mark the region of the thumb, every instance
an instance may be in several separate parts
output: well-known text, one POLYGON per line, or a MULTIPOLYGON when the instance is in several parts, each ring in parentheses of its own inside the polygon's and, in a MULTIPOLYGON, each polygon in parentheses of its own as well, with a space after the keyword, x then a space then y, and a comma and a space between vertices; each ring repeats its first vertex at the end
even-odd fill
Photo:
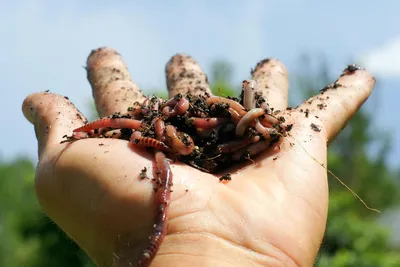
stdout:
POLYGON ((72 103, 67 97, 47 92, 43 92, 39 93, 35 93, 27 96, 22 105, 22 110, 24 115, 34 126, 36 137, 38 141, 38 148, 39 160, 43 154, 43 152, 58 144, 62 141, 64 135, 70 135, 73 129, 82 126, 87 120, 82 114, 72 103))

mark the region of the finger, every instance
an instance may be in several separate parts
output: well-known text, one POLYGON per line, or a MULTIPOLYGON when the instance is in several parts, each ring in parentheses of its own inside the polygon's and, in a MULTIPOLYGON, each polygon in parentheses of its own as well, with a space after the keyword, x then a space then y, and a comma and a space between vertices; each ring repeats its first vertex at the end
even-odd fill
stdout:
POLYGON ((128 112, 128 108, 133 106, 134 101, 143 102, 144 96, 139 87, 135 84, 130 75, 127 67, 120 54, 116 51, 110 48, 99 48, 92 51, 87 60, 87 76, 92 88, 93 95, 98 113, 101 117, 114 114, 114 113, 119 112, 125 114, 128 112))
POLYGON ((81 126, 86 122, 86 118, 82 114, 72 103, 68 98, 52 93, 42 92, 44 93, 37 93, 29 95, 24 101, 22 105, 22 111, 27 120, 33 124, 38 142, 39 159, 47 148, 59 144, 62 140, 64 135, 71 135, 73 129, 81 126))
POLYGON ((198 95, 207 93, 211 95, 211 91, 209 86, 208 79, 198 62, 188 55, 184 54, 177 54, 170 59, 166 65, 166 69, 165 70, 166 74, 167 86, 170 98, 179 93, 184 94, 190 93, 198 95))
POLYGON ((258 90, 265 97, 271 108, 274 108, 274 110, 283 110, 287 108, 288 102, 288 88, 289 84, 288 77, 288 73, 286 68, 283 63, 275 59, 264 59, 257 64, 255 68, 251 73, 253 79, 257 81, 258 85, 258 90))
POLYGON ((338 79, 332 84, 327 86, 317 95, 310 98, 296 109, 302 111, 307 111, 308 115, 317 117, 321 122, 327 134, 327 138, 328 142, 332 141, 341 130, 346 126, 347 122, 353 115, 369 97, 375 84, 375 78, 367 71, 355 65, 349 65, 338 79))

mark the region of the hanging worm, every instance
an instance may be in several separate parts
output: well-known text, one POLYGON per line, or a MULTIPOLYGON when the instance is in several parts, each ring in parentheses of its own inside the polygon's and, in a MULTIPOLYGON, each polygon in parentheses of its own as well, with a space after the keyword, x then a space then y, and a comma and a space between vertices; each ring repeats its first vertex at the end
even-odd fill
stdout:
POLYGON ((160 187, 157 191, 155 199, 157 208, 157 212, 154 226, 154 230, 150 237, 150 243, 148 247, 144 250, 139 260, 138 265, 140 267, 146 267, 149 265, 159 249, 159 248, 167 233, 168 213, 168 208, 170 200, 172 181, 173 183, 173 177, 171 169, 166 157, 163 152, 157 151, 155 154, 155 158, 157 173, 159 173, 160 187))

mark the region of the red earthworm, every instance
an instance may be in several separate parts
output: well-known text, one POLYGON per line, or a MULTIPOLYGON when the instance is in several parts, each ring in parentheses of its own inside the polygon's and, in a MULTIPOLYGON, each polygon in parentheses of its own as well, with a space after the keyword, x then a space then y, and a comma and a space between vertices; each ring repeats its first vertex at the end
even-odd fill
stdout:
POLYGON ((246 153, 249 157, 257 155, 266 149, 270 146, 270 141, 262 141, 250 145, 236 152, 232 155, 232 159, 236 161, 240 161, 244 155, 245 157, 246 153))
POLYGON ((162 142, 153 138, 147 137, 143 137, 139 131, 134 131, 136 132, 133 132, 130 138, 130 142, 131 140, 132 144, 146 146, 144 147, 149 147, 154 148, 158 150, 166 152, 170 152, 171 150, 169 147, 162 142))
MULTIPOLYGON (((87 131, 81 131, 73 132, 72 135, 75 139, 79 139, 90 138, 94 138, 99 137, 105 134, 114 128, 109 127, 106 127, 104 128, 99 128, 91 129, 87 131)), ((84 127, 83 125, 82 127, 84 127)))
POLYGON ((267 127, 265 127, 261 124, 259 120, 257 120, 255 124, 255 128, 257 132, 261 134, 267 139, 269 139, 271 134, 275 134, 277 133, 276 129, 267 127))
POLYGON ((160 118, 156 118, 154 121, 154 126, 155 130, 154 131, 156 139, 161 141, 164 142, 165 142, 165 125, 164 121, 160 118))
POLYGON ((217 149, 222 153, 231 153, 236 151, 249 145, 249 144, 258 142, 260 139, 260 137, 258 136, 253 136, 253 137, 237 140, 232 141, 218 145, 218 147, 217 149))
POLYGON ((214 128, 226 122, 227 120, 227 118, 221 117, 217 117, 209 118, 211 117, 206 118, 202 118, 192 117, 187 120, 187 123, 192 124, 194 127, 203 129, 207 129, 214 128))
POLYGON ((162 113, 165 118, 168 118, 172 110, 173 109, 169 106, 167 106, 162 109, 162 113))
MULTIPOLYGON (((230 107, 227 109, 231 117, 231 120, 237 124, 240 120, 242 117, 236 110, 231 107, 230 107)), ((211 109, 214 110, 216 109, 215 104, 212 104, 211 109)), ((247 111, 244 111, 244 115, 246 112, 247 111)))
POLYGON ((257 82, 254 80, 246 80, 242 82, 243 94, 243 105, 246 109, 250 110, 256 107, 256 101, 255 97, 254 92, 255 91, 257 86, 257 82))
POLYGON ((146 249, 145 248, 139 260, 138 265, 140 267, 144 267, 149 265, 159 249, 159 248, 167 233, 168 215, 168 207, 170 202, 171 188, 173 180, 173 175, 166 157, 163 152, 157 151, 155 154, 155 159, 157 172, 159 175, 158 179, 160 184, 160 188, 158 188, 156 193, 155 200, 157 207, 156 216, 153 233, 150 236, 150 243, 146 249))
POLYGON ((151 99, 147 98, 143 101, 141 108, 141 113, 144 115, 148 115, 150 112, 150 100, 151 99))
POLYGON ((189 108, 189 101, 184 97, 182 97, 177 103, 172 111, 176 113, 176 115, 181 115, 185 113, 189 108))
POLYGON ((243 115, 241 115, 234 109, 233 108, 229 108, 228 110, 231 115, 231 119, 237 124, 241 120, 242 116, 243 115))
POLYGON ((209 106, 213 104, 224 103, 229 105, 229 107, 236 111, 240 116, 241 117, 245 115, 246 114, 246 110, 242 105, 237 102, 233 100, 222 97, 216 96, 210 96, 206 101, 207 105, 209 106))
POLYGON ((100 137, 103 136, 107 138, 111 136, 108 133, 114 128, 108 127, 104 128, 98 128, 91 130, 87 132, 73 132, 72 136, 76 139, 92 138, 100 137))
POLYGON ((251 110, 244 115, 237 125, 236 130, 236 135, 239 136, 243 136, 245 132, 247 127, 253 123, 257 118, 265 114, 265 110, 260 108, 255 108, 251 110))
POLYGON ((272 126, 280 123, 278 119, 275 117, 269 114, 264 114, 266 115, 261 118, 259 118, 260 121, 263 126, 268 127, 272 127, 272 126))
POLYGON ((94 130, 102 128, 125 128, 137 130, 142 126, 142 122, 138 120, 126 118, 114 118, 104 117, 106 118, 101 118, 85 125, 81 127, 74 129, 73 132, 89 132, 92 130, 94 130))
POLYGON ((135 107, 132 107, 128 109, 128 112, 132 117, 137 118, 141 116, 142 112, 141 107, 139 106, 135 107))
POLYGON ((173 151, 181 155, 188 155, 192 153, 194 149, 194 143, 191 137, 188 135, 184 133, 178 132, 177 131, 175 127, 171 125, 166 125, 166 130, 167 140, 170 146, 172 147, 173 151))
POLYGON ((173 117, 177 115, 181 115, 185 113, 189 108, 189 102, 185 97, 181 97, 178 101, 176 98, 173 98, 168 101, 163 105, 162 109, 163 115, 170 117, 173 117), (171 106, 174 106, 172 109, 171 106))
POLYGON ((158 111, 159 107, 162 102, 162 99, 159 98, 155 96, 154 96, 150 98, 151 106, 151 110, 154 111, 158 111))
POLYGON ((177 94, 177 95, 171 98, 164 103, 163 104, 161 107, 161 109, 162 109, 167 106, 173 107, 174 106, 177 104, 177 100, 181 99, 183 96, 181 94, 177 94))

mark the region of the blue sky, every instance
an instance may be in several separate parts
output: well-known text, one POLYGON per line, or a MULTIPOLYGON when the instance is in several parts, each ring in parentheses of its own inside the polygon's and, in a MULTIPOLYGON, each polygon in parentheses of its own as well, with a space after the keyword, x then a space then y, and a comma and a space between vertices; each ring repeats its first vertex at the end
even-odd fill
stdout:
MULTIPOLYGON (((233 82, 238 83, 247 77, 250 69, 258 60, 268 57, 277 57, 286 64, 290 74, 299 69, 298 58, 302 52, 323 53, 327 55, 333 72, 338 75, 351 58, 359 60, 378 78, 379 86, 372 97, 379 100, 380 105, 374 107, 377 129, 393 130, 394 144, 390 162, 397 165, 400 154, 400 117, 391 114, 400 96, 400 17, 398 13, 400 2, 392 0, 383 4, 361 1, 262 1, 258 0, 240 1, 224 0, 218 1, 119 1, 114 3, 103 1, 79 1, 75 0, 60 2, 40 0, 35 1, 21 0, 13 2, 2 0, 0 14, 2 59, 0 63, 2 104, 0 122, 5 128, 0 139, 0 158, 9 159, 28 153, 35 160, 37 148, 33 128, 24 118, 21 111, 22 101, 28 94, 49 89, 54 92, 68 96, 86 114, 90 109, 88 104, 92 95, 83 67, 90 51, 100 46, 109 46, 118 50, 124 57, 135 81, 146 90, 165 88, 164 67, 169 58, 177 52, 184 52, 193 56, 207 70, 214 59, 224 59, 233 64, 236 75, 233 82)), ((374 99, 370 99, 369 104, 374 104, 374 99)))

